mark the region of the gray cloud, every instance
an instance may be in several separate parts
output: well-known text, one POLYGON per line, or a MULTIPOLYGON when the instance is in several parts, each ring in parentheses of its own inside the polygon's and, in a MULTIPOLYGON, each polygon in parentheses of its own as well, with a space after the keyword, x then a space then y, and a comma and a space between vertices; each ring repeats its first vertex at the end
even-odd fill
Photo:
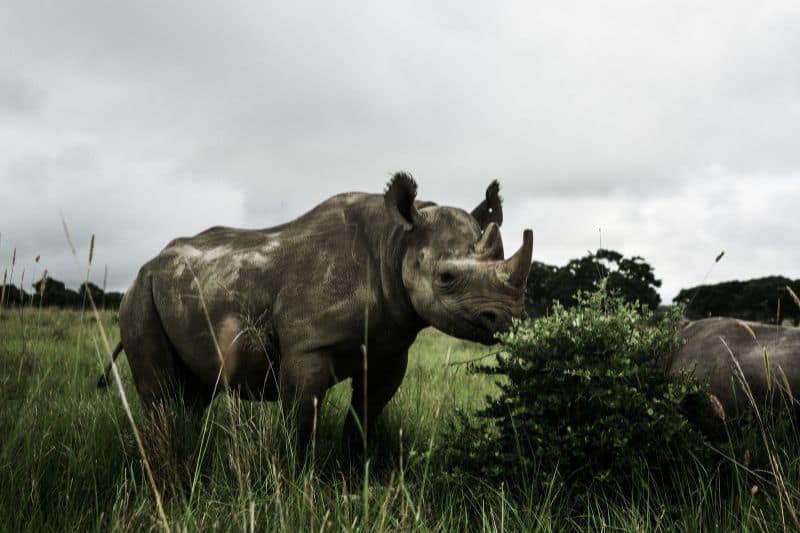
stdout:
POLYGON ((9 113, 30 113, 35 111, 39 106, 41 100, 41 96, 40 92, 35 90, 27 83, 23 80, 15 77, 4 76, 0 75, 0 114, 9 113))
POLYGON ((220 223, 266 226, 290 219, 332 194, 347 190, 381 191, 390 171, 403 168, 416 173, 423 197, 468 208, 477 203, 490 179, 500 178, 506 200, 508 249, 527 225, 537 230, 537 258, 558 263, 596 247, 601 226, 605 244, 647 257, 665 280, 664 296, 670 298, 682 286, 699 282, 718 249, 732 250, 712 275, 744 277, 777 272, 800 277, 800 254, 791 244, 795 211, 791 195, 800 181, 800 104, 800 11, 792 1, 756 6, 749 2, 544 3, 476 4, 453 3, 346 6, 138 2, 123 5, 92 1, 75 5, 20 2, 0 8, 0 46, 9 51, 0 61, 0 111, 14 109, 0 121, 0 187, 13 198, 0 213, 0 259, 15 246, 53 261, 49 270, 77 284, 78 277, 62 236, 60 211, 83 243, 93 231, 116 288, 125 287, 141 264, 171 238, 220 223))

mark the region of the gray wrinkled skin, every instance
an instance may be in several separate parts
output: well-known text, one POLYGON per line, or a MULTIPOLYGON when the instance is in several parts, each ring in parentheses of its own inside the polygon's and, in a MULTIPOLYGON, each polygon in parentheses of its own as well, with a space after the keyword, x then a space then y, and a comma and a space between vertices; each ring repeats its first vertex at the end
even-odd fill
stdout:
POLYGON ((768 396, 764 354, 766 348, 772 377, 779 383, 784 383, 777 367, 781 367, 795 396, 800 392, 800 329, 775 326, 752 322, 739 321, 733 318, 715 317, 692 322, 681 331, 681 338, 687 342, 673 358, 670 368, 672 375, 686 370, 701 380, 708 381, 711 393, 717 396, 729 416, 744 412, 750 406, 734 373, 735 366, 727 349, 720 338, 724 338, 740 365, 759 407, 763 406, 768 396), (751 329, 757 340, 753 338, 747 327, 751 329))
MULTIPOLYGON (((159 255, 143 266, 121 304, 120 315, 121 338, 139 394, 146 406, 178 393, 186 403, 202 410, 210 401, 224 360, 224 376, 230 388, 246 398, 289 401, 296 408, 299 439, 308 438, 316 405, 335 382, 352 378, 354 412, 368 425, 396 392, 405 374, 408 349, 421 329, 430 325, 461 338, 492 344, 495 333, 509 327, 512 317, 524 317, 523 293, 531 259, 533 234, 526 229, 522 249, 506 261, 499 232, 502 214, 496 181, 486 190, 486 198, 471 212, 415 200, 416 184, 408 174, 395 174, 384 194, 349 193, 334 196, 292 222, 272 228, 255 230, 214 227, 192 237, 174 239, 159 255), (364 418, 363 343, 368 349, 367 414, 364 418)), ((357 427, 351 413, 346 423, 345 435, 352 439, 357 427)))

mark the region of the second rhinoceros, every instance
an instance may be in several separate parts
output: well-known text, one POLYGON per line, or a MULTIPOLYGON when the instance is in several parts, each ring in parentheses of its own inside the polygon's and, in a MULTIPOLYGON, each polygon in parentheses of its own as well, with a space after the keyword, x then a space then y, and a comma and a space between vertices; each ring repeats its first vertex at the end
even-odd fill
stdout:
POLYGON ((751 408, 753 401, 759 409, 769 400, 772 393, 788 389, 791 395, 800 395, 800 328, 784 327, 744 321, 726 317, 712 317, 689 323, 681 332, 680 337, 685 343, 672 359, 669 370, 671 374, 687 372, 695 378, 708 384, 709 392, 717 397, 724 410, 729 416, 745 412, 751 408))
POLYGON ((409 348, 420 330, 429 325, 460 338, 488 343, 516 317, 524 317, 523 296, 532 256, 532 232, 525 229, 521 249, 505 260, 499 229, 503 217, 497 182, 491 183, 481 203, 471 212, 416 200, 417 185, 408 173, 396 173, 383 194, 350 193, 334 196, 292 222, 266 229, 255 230, 214 227, 192 237, 175 239, 143 267, 121 303, 119 319, 121 342, 114 355, 124 347, 138 393, 146 406, 177 397, 200 411, 209 404, 221 375, 228 388, 247 398, 292 402, 300 441, 309 438, 315 410, 329 388, 338 381, 352 378, 352 408, 345 424, 345 438, 352 438, 359 424, 367 428, 396 392, 405 374, 409 348), (252 332, 260 327, 267 332, 254 342, 252 332))

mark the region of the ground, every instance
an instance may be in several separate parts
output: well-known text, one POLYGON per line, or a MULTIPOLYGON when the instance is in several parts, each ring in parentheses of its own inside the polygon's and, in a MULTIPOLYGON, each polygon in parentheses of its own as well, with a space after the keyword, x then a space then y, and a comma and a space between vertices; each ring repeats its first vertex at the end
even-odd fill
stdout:
MULTIPOLYGON (((506 486, 490 486, 479 479, 456 475, 446 459, 448 428, 460 412, 472 417, 488 394, 496 394, 496 385, 489 377, 470 374, 464 362, 496 350, 454 339, 431 329, 423 331, 412 348, 409 370, 404 383, 388 407, 381 426, 373 429, 377 445, 365 466, 345 461, 339 449, 339 431, 349 403, 347 386, 337 386, 327 398, 317 426, 318 439, 309 461, 302 465, 286 440, 286 432, 277 404, 242 402, 219 396, 206 418, 193 425, 179 412, 172 434, 143 419, 124 356, 119 359, 121 376, 144 447, 140 450, 117 388, 98 393, 95 384, 108 353, 92 312, 8 308, 0 314, 0 530, 56 530, 137 531, 167 527, 177 530, 442 530, 549 530, 582 529, 663 530, 684 529, 757 530, 782 525, 774 499, 759 503, 770 491, 765 487, 751 497, 749 491, 721 489, 715 480, 688 487, 684 498, 666 500, 644 480, 640 492, 626 503, 601 495, 578 511, 556 495, 531 487, 510 492, 506 486), (142 452, 147 456, 153 472, 152 485, 143 469, 142 452)), ((112 348, 119 336, 113 312, 101 312, 99 320, 112 348)))

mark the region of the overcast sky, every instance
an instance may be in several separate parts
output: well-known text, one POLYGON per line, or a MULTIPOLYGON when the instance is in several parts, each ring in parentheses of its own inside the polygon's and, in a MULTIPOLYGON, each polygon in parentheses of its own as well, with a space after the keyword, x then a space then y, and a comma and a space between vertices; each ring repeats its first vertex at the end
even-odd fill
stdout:
POLYGON ((334 193, 354 190, 381 192, 392 170, 407 169, 417 178, 421 198, 470 209, 479 202, 490 179, 499 178, 505 200, 503 235, 508 252, 519 247, 524 227, 535 229, 535 259, 558 265, 598 247, 601 227, 603 246, 646 257, 663 281, 662 297, 669 302, 680 288, 700 283, 720 250, 727 253, 708 278, 709 282, 774 274, 800 278, 800 2, 689 1, 573 2, 359 2, 286 2, 49 2, 9 1, 0 3, 0 269, 9 264, 13 246, 28 280, 45 269, 76 287, 81 277, 63 234, 62 214, 85 262, 90 234, 97 233, 93 281, 100 284, 107 263, 110 288, 126 289, 141 265, 174 237, 193 234, 215 224, 264 228, 293 218, 334 193))

